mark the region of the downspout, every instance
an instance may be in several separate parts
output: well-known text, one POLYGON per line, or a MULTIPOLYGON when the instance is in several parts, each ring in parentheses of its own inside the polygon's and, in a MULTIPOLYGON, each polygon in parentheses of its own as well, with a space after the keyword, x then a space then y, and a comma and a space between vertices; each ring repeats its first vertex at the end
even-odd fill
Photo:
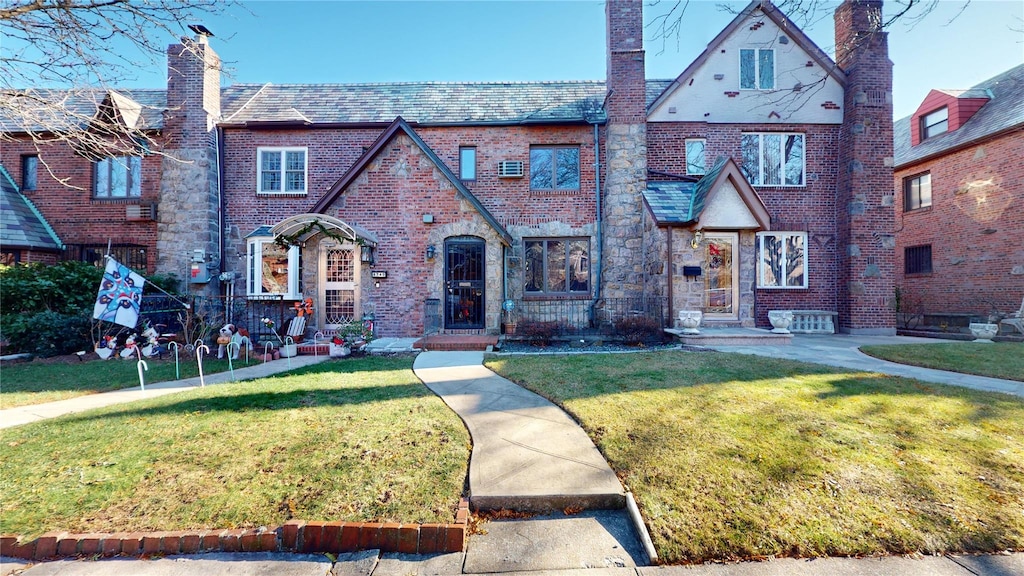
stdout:
POLYGON ((600 154, 599 131, 598 124, 595 120, 593 124, 594 144, 594 157, 596 209, 596 231, 599 259, 597 257, 594 299, 591 305, 591 316, 593 319, 593 310, 601 296, 604 251, 603 236, 602 199, 600 172, 600 154))
POLYGON ((669 225, 667 228, 667 279, 668 314, 667 321, 669 326, 674 328, 674 317, 673 302, 674 294, 673 290, 674 278, 673 261, 674 263, 673 246, 673 226, 669 225))

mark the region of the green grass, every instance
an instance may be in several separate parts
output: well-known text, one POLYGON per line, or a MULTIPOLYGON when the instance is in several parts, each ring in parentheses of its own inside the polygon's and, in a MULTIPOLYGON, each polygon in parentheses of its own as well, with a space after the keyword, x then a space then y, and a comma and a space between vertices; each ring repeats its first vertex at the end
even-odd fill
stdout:
POLYGON ((100 532, 273 526, 293 517, 308 520, 433 522, 451 522, 466 478, 470 441, 462 422, 413 375, 409 358, 367 358, 328 362, 271 378, 212 386, 0 431, 0 523, 5 533, 37 534, 47 531, 100 532))
POLYGON ((969 342, 938 343, 903 345, 882 345, 861 347, 861 351, 871 356, 903 364, 1011 380, 1024 381, 1024 343, 998 342, 992 344, 969 342))
POLYGON ((796 556, 894 554, 920 552, 990 551, 1024 547, 1024 401, 1013 397, 928 384, 909 379, 846 371, 796 362, 733 354, 667 352, 619 355, 489 358, 487 366, 561 404, 581 422, 627 487, 634 492, 661 559, 671 563, 781 555, 796 556))
MULTIPOLYGON (((138 386, 138 367, 135 359, 129 360, 116 358, 103 361, 95 360, 73 363, 48 363, 40 361, 6 364, 0 369, 0 409, 64 400, 90 394, 138 386)), ((149 383, 176 380, 175 364, 173 356, 168 359, 146 359, 148 369, 145 373, 145 381, 149 383)), ((203 360, 203 374, 211 374, 229 370, 228 361, 208 357, 203 360)), ((181 358, 180 373, 181 378, 198 377, 197 360, 181 358)), ((232 363, 235 369, 262 362, 252 357, 247 365, 244 357, 232 363)))

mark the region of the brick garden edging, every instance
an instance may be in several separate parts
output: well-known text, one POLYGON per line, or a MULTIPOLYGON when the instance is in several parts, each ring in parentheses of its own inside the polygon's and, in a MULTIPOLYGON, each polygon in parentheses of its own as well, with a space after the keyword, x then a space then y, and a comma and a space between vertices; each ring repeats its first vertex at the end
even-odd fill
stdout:
POLYGON ((454 524, 410 524, 367 522, 327 522, 292 520, 277 528, 119 533, 109 534, 73 534, 65 532, 50 532, 28 542, 16 535, 0 535, 0 555, 23 559, 45 560, 61 557, 92 556, 127 556, 189 554, 212 552, 254 552, 339 553, 373 549, 389 552, 420 554, 463 552, 467 533, 469 505, 467 499, 461 499, 454 524))

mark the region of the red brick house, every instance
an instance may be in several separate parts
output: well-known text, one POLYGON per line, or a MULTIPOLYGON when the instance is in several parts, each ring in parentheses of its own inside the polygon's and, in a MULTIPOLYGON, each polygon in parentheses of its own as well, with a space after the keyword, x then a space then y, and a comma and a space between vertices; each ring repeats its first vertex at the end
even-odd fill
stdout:
POLYGON ((1005 314, 1018 310, 1024 297, 1024 151, 1024 65, 1020 65, 966 90, 931 90, 914 114, 894 123, 897 252, 896 259, 897 279, 909 314, 968 315, 982 321, 993 312, 1005 314))
MULTIPOLYGON (((165 114, 159 126, 169 152, 160 160, 160 174, 141 184, 156 187, 155 267, 160 271, 190 270, 193 287, 250 298, 313 299, 315 311, 307 330, 326 329, 373 312, 380 335, 417 336, 429 330, 499 332, 506 300, 533 319, 591 326, 629 310, 656 317, 668 326, 679 309, 703 310, 707 324, 766 326, 769 309, 810 309, 836 312, 839 330, 866 333, 894 333, 893 295, 891 70, 884 34, 876 29, 880 0, 847 0, 836 10, 837 62, 833 61, 768 1, 753 1, 676 80, 645 80, 641 2, 608 0, 608 76, 605 82, 411 83, 324 85, 236 85, 220 89, 219 60, 202 37, 197 58, 171 46, 165 114)), ((5 148, 0 164, 14 161, 5 148)))

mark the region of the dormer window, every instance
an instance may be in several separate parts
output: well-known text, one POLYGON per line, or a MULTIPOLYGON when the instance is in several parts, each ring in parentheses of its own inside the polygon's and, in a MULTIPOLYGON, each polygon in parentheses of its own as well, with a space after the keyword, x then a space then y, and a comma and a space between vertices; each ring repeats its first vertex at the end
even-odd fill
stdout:
POLYGON ((920 119, 921 124, 920 128, 921 138, 923 140, 939 135, 948 131, 948 107, 943 107, 923 116, 920 119))

